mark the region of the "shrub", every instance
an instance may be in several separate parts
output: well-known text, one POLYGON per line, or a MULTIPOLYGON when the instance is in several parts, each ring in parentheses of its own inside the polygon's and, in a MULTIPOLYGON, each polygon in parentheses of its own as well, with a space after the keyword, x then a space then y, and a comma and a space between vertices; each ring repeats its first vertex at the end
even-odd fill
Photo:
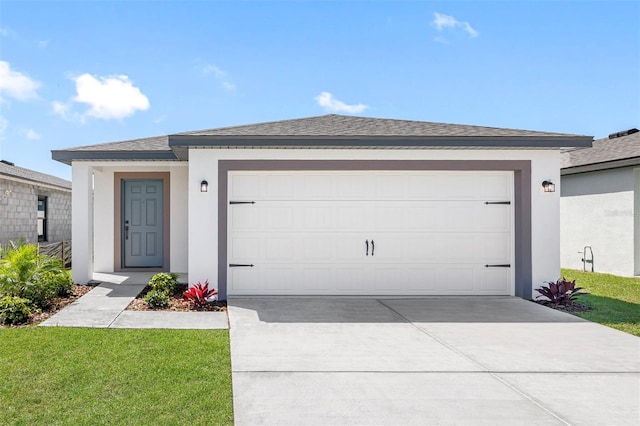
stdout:
POLYGON ((148 283, 149 287, 153 290, 162 292, 168 295, 174 293, 177 287, 177 283, 178 275, 174 273, 158 273, 153 276, 148 283))
POLYGON ((543 286, 535 291, 541 294, 536 298, 545 297, 549 300, 541 300, 538 302, 545 304, 550 304, 556 306, 569 306, 576 302, 578 297, 587 293, 579 291, 583 289, 582 287, 575 287, 575 280, 569 281, 563 277, 556 282, 549 282, 547 286, 543 286))
POLYGON ((29 299, 35 306, 46 307, 52 299, 58 296, 68 294, 73 286, 70 272, 64 268, 61 260, 51 256, 39 254, 37 245, 18 243, 10 243, 10 245, 0 251, 0 295, 14 296, 29 299))
POLYGON ((162 308, 167 306, 169 301, 169 297, 167 293, 157 290, 151 290, 145 295, 144 300, 151 308, 162 308))
POLYGON ((7 324, 19 324, 27 322, 31 314, 30 303, 27 299, 15 296, 3 296, 0 300, 0 323, 7 324))
POLYGON ((216 300, 217 290, 208 288, 208 279, 203 286, 200 282, 199 282, 193 286, 183 293, 184 297, 184 300, 188 301, 192 303, 196 306, 203 306, 207 304, 216 300))

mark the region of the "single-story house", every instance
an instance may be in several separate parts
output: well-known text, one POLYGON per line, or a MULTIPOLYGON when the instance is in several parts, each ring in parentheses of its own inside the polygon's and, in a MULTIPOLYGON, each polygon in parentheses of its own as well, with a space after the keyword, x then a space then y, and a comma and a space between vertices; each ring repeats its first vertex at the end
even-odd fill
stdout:
POLYGON ((559 276, 559 192, 547 192, 560 181, 560 149, 591 146, 592 137, 566 134, 426 122, 332 115, 236 126, 52 151, 53 159, 72 165, 73 199, 73 279, 81 283, 91 280, 93 271, 106 272, 143 268, 188 273, 190 283, 209 281, 218 289, 222 300, 229 295, 512 295, 531 299, 532 289, 559 276))
POLYGON ((71 240, 71 182, 57 177, 17 166, 13 163, 5 160, 0 160, 0 245, 5 245, 12 241, 24 240, 31 243, 40 242, 58 242, 71 240))
POLYGON ((561 185, 561 263, 563 267, 599 272, 631 277, 640 275, 640 132, 635 128, 614 133, 605 138, 594 141, 592 148, 577 149, 562 154, 561 185))

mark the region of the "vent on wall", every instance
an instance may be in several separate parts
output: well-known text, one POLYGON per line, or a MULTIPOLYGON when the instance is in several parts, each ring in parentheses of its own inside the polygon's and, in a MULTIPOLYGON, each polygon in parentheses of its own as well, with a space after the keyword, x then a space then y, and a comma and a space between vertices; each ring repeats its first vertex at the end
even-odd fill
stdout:
POLYGON ((633 128, 631 129, 610 134, 609 134, 608 138, 611 139, 612 139, 633 134, 638 132, 640 131, 636 128, 633 128))

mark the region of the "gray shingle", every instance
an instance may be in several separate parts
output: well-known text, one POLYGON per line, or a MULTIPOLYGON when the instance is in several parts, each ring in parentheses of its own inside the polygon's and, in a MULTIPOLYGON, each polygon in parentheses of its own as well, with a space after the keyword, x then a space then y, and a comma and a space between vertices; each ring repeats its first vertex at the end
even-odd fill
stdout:
POLYGON ((416 121, 349 116, 331 114, 322 116, 245 125, 181 133, 178 135, 209 136, 245 136, 325 137, 345 137, 354 136, 377 137, 524 137, 547 136, 570 136, 566 134, 465 125, 416 121))
POLYGON ((566 168, 603 163, 640 157, 640 132, 612 139, 606 138, 595 140, 592 147, 574 150, 562 154, 561 167, 566 168))
MULTIPOLYGON (((244 125, 180 133, 170 135, 83 146, 61 150, 52 151, 53 159, 69 164, 73 160, 176 160, 184 158, 179 151, 180 143, 170 147, 169 139, 182 137, 223 141, 239 138, 251 139, 253 145, 260 145, 270 139, 297 141, 310 139, 325 140, 342 145, 342 141, 349 139, 382 139, 382 143, 375 146, 397 146, 410 139, 424 140, 431 138, 446 140, 458 139, 457 147, 469 140, 469 145, 474 146, 473 138, 489 138, 500 143, 509 139, 530 138, 531 140, 518 146, 544 146, 542 141, 553 139, 565 141, 576 137, 582 145, 590 142, 591 138, 579 135, 454 124, 362 117, 329 114, 320 116, 244 125)), ((428 146, 455 146, 436 141, 428 146)))
POLYGON ((71 182, 61 178, 47 174, 16 166, 13 166, 0 162, 0 177, 5 176, 14 177, 34 182, 35 183, 39 183, 56 186, 67 189, 71 189, 71 182))

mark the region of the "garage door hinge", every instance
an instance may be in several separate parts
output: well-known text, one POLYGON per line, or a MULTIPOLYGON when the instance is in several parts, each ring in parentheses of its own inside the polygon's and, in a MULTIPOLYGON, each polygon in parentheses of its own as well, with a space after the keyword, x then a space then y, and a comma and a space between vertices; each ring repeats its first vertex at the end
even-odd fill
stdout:
POLYGON ((238 204, 255 204, 255 201, 229 201, 229 204, 233 205, 238 204))
POLYGON ((486 201, 485 204, 488 205, 509 205, 512 203, 509 201, 497 201, 493 202, 489 201, 486 201))
POLYGON ((508 268, 512 266, 509 264, 487 264, 484 266, 488 268, 493 267, 508 268))
POLYGON ((229 264, 229 267, 254 267, 254 264, 229 264))

